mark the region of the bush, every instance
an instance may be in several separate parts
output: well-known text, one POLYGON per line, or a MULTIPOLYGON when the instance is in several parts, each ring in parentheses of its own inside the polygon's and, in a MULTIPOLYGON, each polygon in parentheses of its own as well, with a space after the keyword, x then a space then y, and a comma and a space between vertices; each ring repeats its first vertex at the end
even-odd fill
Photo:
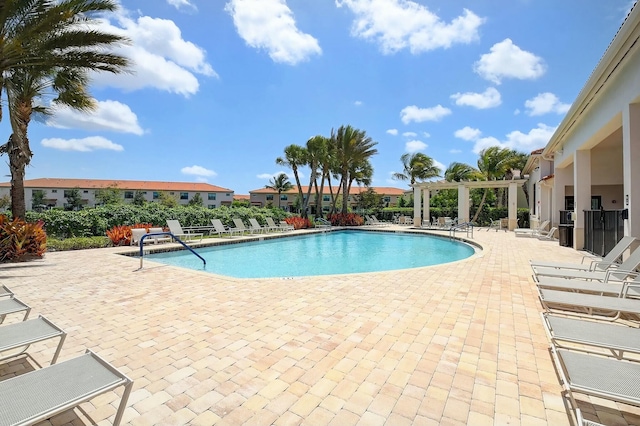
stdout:
POLYGON ((312 225, 309 219, 295 216, 293 217, 289 217, 284 219, 287 224, 295 226, 294 227, 294 229, 303 229, 312 228, 312 225))
POLYGON ((153 224, 134 224, 133 226, 121 225, 114 226, 112 229, 106 231, 106 234, 109 238, 114 246, 125 245, 130 245, 132 236, 132 229, 137 229, 144 228, 148 233, 153 224))
POLYGON ((31 223, 18 219, 10 220, 6 215, 0 215, 0 262, 13 261, 23 261, 35 258, 41 258, 44 254, 46 250, 46 242, 47 238, 42 222, 31 223))
POLYGON ((327 217, 333 226, 361 226, 365 223, 363 217, 354 213, 349 213, 345 214, 340 213, 334 214, 327 217))
POLYGON ((47 239, 47 251, 63 251, 110 247, 112 244, 111 240, 107 237, 101 237, 79 237, 63 239, 47 239))

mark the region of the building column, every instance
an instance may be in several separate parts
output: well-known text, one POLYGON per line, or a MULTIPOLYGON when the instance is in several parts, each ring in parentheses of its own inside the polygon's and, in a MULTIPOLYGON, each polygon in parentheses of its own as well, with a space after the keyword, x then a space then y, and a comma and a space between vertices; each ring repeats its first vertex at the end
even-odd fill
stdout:
POLYGON ((584 231, 585 225, 584 214, 584 210, 591 210, 591 150, 576 150, 574 157, 574 202, 575 200, 573 215, 574 221, 573 246, 576 250, 580 250, 584 248, 584 231))
POLYGON ((552 207, 551 227, 555 226, 557 227, 560 222, 560 210, 564 210, 565 204, 566 186, 572 184, 573 172, 571 168, 567 167, 563 168, 556 168, 554 171, 554 181, 552 193, 553 202, 552 207))
POLYGON ((469 222, 469 188, 463 184, 459 184, 458 189, 458 223, 465 223, 469 222))
POLYGON ((623 174, 624 199, 623 208, 628 210, 628 218, 625 222, 625 235, 637 237, 636 238, 640 237, 640 167, 637 166, 640 164, 640 104, 630 104, 628 107, 623 109, 623 174))
POLYGON ((414 186, 414 222, 414 226, 420 227, 418 226, 420 226, 422 222, 421 217, 421 190, 418 186, 414 186))
POLYGON ((511 231, 517 228, 517 205, 518 183, 514 182, 510 182, 508 188, 508 229, 511 231))
POLYGON ((424 198, 423 207, 423 216, 422 220, 418 226, 422 226, 422 222, 426 221, 430 222, 430 189, 424 189, 423 192, 423 200, 424 198))

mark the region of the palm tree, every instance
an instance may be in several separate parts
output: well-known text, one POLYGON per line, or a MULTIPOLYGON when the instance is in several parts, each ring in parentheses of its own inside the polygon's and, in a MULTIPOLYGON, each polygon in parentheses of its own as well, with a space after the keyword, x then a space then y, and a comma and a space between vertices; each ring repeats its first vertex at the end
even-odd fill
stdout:
MULTIPOLYGON (((478 170, 482 179, 487 181, 500 179, 504 178, 506 173, 510 170, 511 163, 514 151, 510 150, 510 149, 495 146, 484 149, 479 153, 478 166, 478 170)), ((483 206, 490 188, 485 188, 479 206, 471 222, 475 222, 483 206)))
POLYGON ((324 178, 324 177, 320 170, 321 165, 324 158, 327 154, 328 145, 327 144, 327 138, 321 135, 317 135, 309 139, 306 146, 307 156, 307 164, 310 169, 310 173, 309 184, 306 197, 303 204, 303 211, 307 211, 310 200, 312 189, 312 187, 315 187, 316 217, 322 212, 321 195, 318 189, 318 177, 324 178))
POLYGON ((348 206, 349 188, 355 177, 350 175, 350 171, 354 171, 361 167, 368 161, 371 156, 377 154, 377 150, 373 147, 378 144, 367 136, 365 131, 358 130, 349 125, 347 126, 340 126, 336 132, 332 131, 331 137, 334 141, 336 158, 335 170, 341 177, 342 194, 343 200, 342 213, 346 215, 348 206))
POLYGON ((278 208, 280 208, 281 200, 280 195, 281 197, 282 192, 286 192, 293 188, 293 185, 289 181, 288 177, 285 173, 281 173, 269 181, 269 185, 265 185, 265 188, 274 190, 278 192, 278 208))
POLYGON ((403 164, 403 173, 394 173, 392 178, 398 180, 409 180, 411 185, 415 184, 417 179, 422 181, 436 177, 441 177, 441 169, 434 165, 434 160, 425 154, 421 153, 416 153, 412 154, 406 153, 401 156, 401 161, 403 164))
POLYGON ((468 181, 473 180, 478 180, 482 179, 480 172, 475 168, 471 166, 464 163, 456 162, 452 162, 446 170, 444 174, 445 180, 451 182, 459 182, 464 180, 468 181))
POLYGON ((99 31, 93 24, 97 21, 92 17, 100 13, 116 11, 118 3, 110 0, 5 0, 0 6, 0 93, 5 90, 12 132, 7 142, 0 147, 0 154, 8 153, 11 177, 12 216, 24 218, 25 214, 24 181, 25 169, 32 157, 27 134, 29 124, 34 113, 48 114, 51 110, 34 102, 46 95, 57 94, 52 103, 87 111, 95 106, 87 90, 89 71, 123 72, 128 64, 128 60, 121 56, 104 51, 110 47, 127 41, 124 37, 99 31))
MULTIPOLYGON (((285 156, 276 158, 276 164, 291 168, 293 172, 297 187, 300 200, 304 200, 302 188, 299 176, 299 167, 306 165, 308 161, 307 160, 308 154, 306 148, 293 144, 288 146, 284 150, 285 156)), ((307 216, 305 209, 301 212, 302 218, 307 216)))

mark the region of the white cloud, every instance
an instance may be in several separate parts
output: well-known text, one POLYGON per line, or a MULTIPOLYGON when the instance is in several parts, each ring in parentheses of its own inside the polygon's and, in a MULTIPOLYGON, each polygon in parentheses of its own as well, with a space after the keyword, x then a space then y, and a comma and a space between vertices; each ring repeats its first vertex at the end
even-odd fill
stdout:
POLYGON ((185 8, 193 10, 197 10, 197 7, 192 3, 188 0, 167 0, 167 3, 172 6, 179 10, 183 8, 185 8))
POLYGON ((512 40, 507 38, 501 42, 494 44, 491 48, 489 53, 481 55, 481 57, 474 65, 474 71, 484 78, 496 84, 500 84, 503 78, 511 78, 525 80, 533 80, 543 75, 546 71, 546 66, 542 58, 521 49, 512 42, 512 40))
POLYGON ((449 150, 449 153, 453 154, 457 154, 462 152, 462 150, 456 149, 453 149, 449 150))
POLYGON ((394 136, 398 135, 398 130, 396 129, 389 129, 385 132, 391 135, 395 135, 394 136))
POLYGON ((410 122, 439 121, 444 117, 451 114, 451 110, 440 105, 430 108, 420 108, 414 105, 403 108, 400 114, 402 122, 405 124, 409 124, 410 122))
POLYGON ((477 139, 481 136, 481 131, 479 129, 475 129, 468 126, 465 126, 465 127, 454 132, 454 136, 461 139, 468 141, 472 141, 477 139))
POLYGON ((445 23, 441 18, 432 12, 426 7, 410 0, 336 0, 336 7, 346 6, 356 15, 351 30, 352 35, 368 41, 376 42, 383 53, 388 54, 407 48, 414 54, 441 48, 448 48, 455 44, 468 44, 479 39, 478 28, 486 21, 467 9, 463 9, 463 14, 455 18, 449 23, 445 23))
MULTIPOLYGON (((285 174, 293 184, 293 179, 295 179, 294 175, 292 173, 288 173, 283 171, 277 171, 279 172, 271 173, 266 173, 258 174, 256 177, 260 179, 270 180, 275 178, 281 174, 285 174)), ((299 173, 300 179, 303 176, 299 173)))
POLYGON ((358 100, 359 101, 355 101, 354 104, 356 106, 360 106, 364 103, 363 102, 358 100))
POLYGON ((211 77, 218 76, 205 58, 206 52, 199 46, 183 39, 180 28, 171 20, 141 16, 134 20, 127 15, 127 11, 122 11, 114 16, 115 23, 104 20, 99 24, 100 30, 124 36, 131 40, 131 44, 114 48, 115 52, 129 58, 132 62, 128 73, 114 75, 106 72, 93 74, 93 81, 99 85, 115 87, 127 90, 136 90, 149 87, 187 96, 197 93, 199 86, 198 78, 193 73, 211 77))
POLYGON ((206 177, 214 177, 218 175, 215 171, 207 169, 204 167, 195 165, 193 166, 183 167, 180 172, 184 174, 206 177))
POLYGON ((419 140, 411 140, 413 141, 408 141, 405 145, 405 150, 410 153, 413 153, 425 150, 428 146, 428 145, 423 142, 419 140))
POLYGON ((308 60, 312 55, 321 54, 322 51, 317 40, 312 36, 302 32, 298 29, 292 12, 284 0, 231 0, 225 6, 225 11, 231 15, 238 33, 248 46, 259 49, 265 49, 273 61, 293 65, 308 60))
POLYGON ((527 110, 527 114, 531 116, 538 116, 553 112, 559 114, 565 114, 569 109, 571 105, 560 102, 559 98, 554 93, 545 92, 538 95, 532 99, 526 101, 525 106, 527 110))
POLYGON ((47 118, 46 124, 51 127, 70 129, 69 128, 93 131, 111 131, 141 135, 145 132, 139 125, 137 116, 131 110, 128 106, 117 101, 108 100, 106 101, 98 101, 96 109, 90 112, 81 112, 62 105, 55 105, 52 107, 53 111, 53 115, 47 118))
POLYGON ((42 146, 65 151, 72 151, 89 152, 102 149, 117 151, 123 151, 124 149, 122 145, 116 144, 106 138, 99 136, 94 136, 81 139, 72 139, 50 138, 43 139, 41 142, 42 146))
POLYGON ((471 106, 480 109, 486 109, 499 106, 502 102, 500 92, 496 89, 492 87, 488 87, 483 93, 465 92, 467 93, 456 93, 450 97, 455 101, 456 105, 463 106, 471 106))
POLYGON ((430 133, 426 132, 423 132, 423 136, 426 138, 430 138, 431 137, 430 133))
POLYGON ((417 137, 417 133, 413 132, 405 132, 401 135, 405 137, 413 138, 417 137))
POLYGON ((439 168, 441 172, 441 176, 447 168, 444 164, 434 159, 433 160, 433 165, 439 168))

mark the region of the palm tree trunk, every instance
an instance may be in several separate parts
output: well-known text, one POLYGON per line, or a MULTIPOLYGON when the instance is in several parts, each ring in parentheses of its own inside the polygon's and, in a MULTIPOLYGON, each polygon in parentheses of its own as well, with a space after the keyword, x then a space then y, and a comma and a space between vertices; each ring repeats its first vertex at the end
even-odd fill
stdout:
POLYGON ((8 143, 9 166, 11 174, 11 187, 10 191, 12 216, 14 219, 17 218, 25 219, 26 211, 26 206, 24 192, 24 185, 25 169, 28 162, 28 158, 23 152, 20 145, 16 146, 15 142, 17 138, 12 134, 8 143))
POLYGON ((472 218, 471 222, 476 222, 477 219, 485 202, 487 194, 488 188, 485 188, 484 192, 477 210, 476 211, 473 218, 472 218))
POLYGON ((342 213, 345 214, 347 213, 349 189, 348 191, 348 177, 349 173, 347 168, 347 170, 343 170, 342 177, 342 183, 343 195, 342 193, 343 200, 342 213))

